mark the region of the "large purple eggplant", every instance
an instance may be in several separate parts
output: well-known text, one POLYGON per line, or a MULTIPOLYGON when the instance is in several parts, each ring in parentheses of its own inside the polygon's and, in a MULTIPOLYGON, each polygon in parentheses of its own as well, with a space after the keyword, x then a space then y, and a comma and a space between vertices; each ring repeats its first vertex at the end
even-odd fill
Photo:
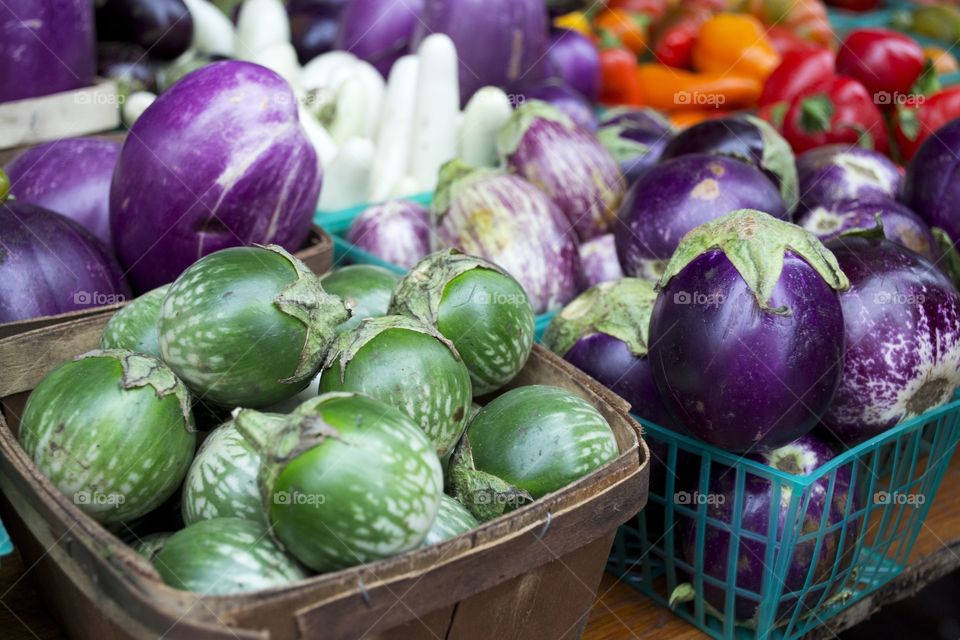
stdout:
POLYGON ((295 97, 289 85, 275 72, 248 62, 229 61, 216 63, 190 73, 163 94, 137 120, 123 146, 112 182, 110 201, 112 236, 119 260, 128 271, 135 289, 142 292, 170 282, 200 257, 227 247, 256 243, 281 245, 292 252, 300 248, 308 234, 322 179, 315 152, 299 122, 295 97))
POLYGON ((608 110, 601 119, 599 125, 598 138, 619 163, 627 184, 631 185, 659 161, 663 151, 676 133, 668 120, 655 110, 647 108, 618 108, 608 110))
POLYGON ((654 279, 659 277, 684 235, 696 226, 739 209, 757 209, 783 220, 789 220, 787 208, 778 190, 768 178, 752 165, 727 157, 702 154, 694 154, 667 161, 651 169, 630 188, 621 206, 615 231, 618 255, 626 275, 654 279))
POLYGON ((581 240, 588 240, 611 230, 625 190, 625 182, 615 160, 594 135, 548 104, 534 100, 525 103, 516 110, 499 134, 498 149, 510 168, 546 193, 557 205, 574 227, 581 240))
POLYGON ((822 206, 827 206, 841 201, 881 197, 896 198, 900 187, 901 176, 895 164, 881 153, 856 146, 837 144, 817 148, 799 155, 796 160, 799 181, 800 211, 822 206))
POLYGON ((590 102, 596 102, 599 90, 600 78, 600 61, 597 46, 590 38, 579 32, 569 29, 555 29, 551 33, 547 50, 547 58, 552 74, 561 79, 565 84, 578 92, 590 102))
POLYGON ((489 169, 473 169, 453 160, 441 170, 440 183, 432 204, 432 214, 436 233, 444 244, 494 262, 518 280, 525 290, 536 313, 543 313, 565 304, 577 293, 580 274, 580 263, 576 235, 562 212, 544 193, 520 177, 489 169))
POLYGON ((346 239, 359 248, 387 262, 409 269, 416 264, 431 251, 430 228, 430 215, 428 210, 416 202, 400 200, 395 200, 372 206, 366 209, 356 218, 347 231, 346 239))
POLYGON ((584 288, 590 287, 601 283, 618 280, 624 276, 617 254, 613 234, 608 233, 581 244, 579 250, 582 272, 582 284, 584 288))
POLYGON ((822 422, 833 436, 850 445, 879 434, 905 419, 919 415, 950 400, 960 384, 960 295, 949 279, 924 258, 882 238, 842 237, 829 245, 850 281, 850 290, 840 295, 845 321, 846 350, 839 388, 822 422))
POLYGON ((957 207, 960 202, 960 182, 957 178, 957 168, 960 164, 960 117, 939 129, 922 144, 908 166, 903 188, 903 201, 932 227, 939 228, 946 232, 953 242, 960 242, 960 218, 957 214, 957 207))
POLYGON ((796 223, 813 233, 825 243, 847 232, 857 230, 867 230, 876 228, 878 217, 882 225, 885 237, 918 253, 929 260, 936 262, 940 253, 935 239, 929 227, 923 220, 907 207, 891 199, 883 197, 868 197, 861 200, 846 200, 827 205, 820 205, 799 214, 796 223))
MULTIPOLYGON (((773 483, 745 467, 741 507, 738 511, 737 471, 715 461, 711 466, 707 495, 701 495, 696 473, 684 490, 669 498, 688 508, 696 508, 701 501, 706 503, 706 517, 726 524, 722 525, 707 524, 701 554, 697 553, 695 520, 686 517, 680 518, 679 534, 680 552, 686 562, 694 565, 699 554, 702 558, 704 575, 726 582, 729 572, 731 526, 766 538, 771 528, 771 514, 776 514, 776 543, 774 553, 786 553, 781 541, 786 534, 809 535, 833 527, 824 533, 818 550, 815 536, 796 544, 779 587, 783 595, 799 591, 806 585, 822 585, 831 577, 835 564, 841 581, 854 559, 859 521, 850 521, 843 527, 836 526, 861 506, 851 491, 851 465, 840 466, 835 472, 820 475, 807 490, 810 499, 800 498, 794 519, 787 520, 790 501, 787 486, 781 484, 778 503, 773 483)), ((750 454, 750 459, 790 474, 808 476, 837 456, 830 446, 813 434, 807 434, 793 442, 763 454, 750 454)), ((735 587, 758 594, 764 592, 764 577, 768 543, 741 535, 736 553, 735 587)), ((713 608, 742 622, 755 620, 760 604, 760 598, 737 594, 733 600, 733 612, 725 610, 726 595, 733 585, 723 588, 704 582, 703 597, 713 608)), ((795 596, 786 595, 776 607, 775 622, 788 621, 799 604, 801 616, 810 613, 822 599, 828 599, 834 593, 824 593, 824 586, 814 586, 806 591, 802 602, 795 596)), ((694 595, 691 584, 683 584, 671 597, 672 602, 688 600, 694 595)))
POLYGON ((155 57, 166 60, 173 60, 185 52, 191 44, 194 27, 193 20, 183 0, 104 0, 97 3, 96 18, 97 37, 103 41, 119 41, 130 42, 138 45, 155 57))
POLYGON ((427 0, 411 45, 414 50, 424 38, 432 33, 444 33, 452 39, 456 47, 459 61, 460 100, 464 105, 480 87, 490 85, 511 88, 534 79, 536 67, 544 58, 547 49, 548 33, 548 16, 543 0, 427 0))
POLYGON ((536 83, 524 89, 522 93, 525 100, 538 100, 549 104, 568 117, 580 126, 589 131, 594 131, 598 128, 594 105, 579 92, 557 79, 553 79, 536 83))
POLYGON ((733 157, 751 164, 764 173, 778 188, 789 210, 796 208, 798 197, 798 179, 794 155, 789 143, 767 122, 750 115, 735 115, 730 117, 709 119, 689 127, 676 135, 667 145, 660 158, 664 160, 691 154, 702 153, 733 157))
POLYGON ((22 153, 7 165, 6 170, 11 182, 11 195, 19 200, 36 204, 75 220, 107 246, 111 246, 109 220, 109 199, 111 180, 120 150, 119 142, 98 138, 73 138, 59 140, 35 146, 22 153))
POLYGON ((779 447, 809 432, 826 409, 838 385, 843 352, 843 316, 837 291, 848 288, 848 282, 832 254, 811 233, 758 211, 740 210, 701 225, 683 238, 657 286, 660 291, 651 319, 649 355, 657 384, 671 414, 699 439, 734 452, 761 451, 779 447))
POLYGON ((384 77, 388 76, 391 67, 396 60, 409 51, 411 39, 417 27, 422 25, 420 15, 424 9, 424 0, 353 0, 345 5, 341 14, 335 41, 336 48, 349 51, 376 67, 384 77))
POLYGON ((3 70, 0 74, 0 103, 50 94, 75 89, 93 84, 95 65, 94 13, 91 0, 4 0, 0 5, 0 58, 3 62, 3 70))

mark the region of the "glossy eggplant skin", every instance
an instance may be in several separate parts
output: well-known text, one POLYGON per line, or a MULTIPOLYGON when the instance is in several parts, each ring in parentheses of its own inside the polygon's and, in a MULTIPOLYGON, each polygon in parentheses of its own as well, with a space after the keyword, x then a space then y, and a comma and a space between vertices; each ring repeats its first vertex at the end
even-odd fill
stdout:
POLYGON ((96 20, 97 36, 100 41, 110 41, 131 42, 144 48, 150 56, 164 60, 173 60, 187 50, 191 44, 193 33, 193 20, 183 0, 106 0, 96 9, 96 20))
POLYGON ((908 166, 903 185, 902 200, 931 226, 943 229, 954 243, 960 240, 960 218, 957 214, 957 204, 960 200, 960 182, 957 178, 960 152, 960 117, 939 129, 922 144, 908 166))
POLYGON ((156 72, 151 64, 147 53, 140 45, 124 42, 98 42, 97 47, 97 72, 99 76, 112 79, 116 81, 121 94, 126 95, 138 91, 144 91, 157 92, 157 83, 156 72))
POLYGON ((305 64, 317 56, 334 49, 338 26, 339 18, 345 2, 308 2, 302 0, 292 2, 286 7, 290 21, 291 41, 298 55, 298 59, 301 64, 305 64))

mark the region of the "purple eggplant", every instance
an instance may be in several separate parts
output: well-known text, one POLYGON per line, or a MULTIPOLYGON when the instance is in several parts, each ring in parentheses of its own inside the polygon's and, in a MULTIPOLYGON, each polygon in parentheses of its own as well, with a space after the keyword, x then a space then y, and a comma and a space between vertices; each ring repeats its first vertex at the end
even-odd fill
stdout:
MULTIPOLYGON (((771 527, 771 514, 776 514, 776 553, 785 553, 781 542, 785 534, 811 535, 826 529, 818 550, 815 537, 795 544, 782 584, 776 585, 784 595, 801 590, 806 585, 817 585, 806 590, 802 602, 795 596, 785 595, 776 607, 774 621, 780 623, 788 621, 799 604, 801 617, 811 612, 822 599, 826 600, 834 593, 824 593, 825 584, 836 570, 841 583, 855 556, 858 520, 839 526, 846 516, 859 508, 859 501, 851 490, 851 465, 840 466, 835 472, 820 475, 805 492, 811 497, 799 499, 795 519, 787 520, 790 502, 787 485, 780 485, 778 497, 771 481, 745 467, 738 472, 745 474, 742 490, 742 506, 737 510, 737 470, 714 461, 711 466, 707 494, 702 496, 697 474, 677 495, 666 497, 695 510, 699 502, 706 502, 706 517, 725 524, 706 524, 702 550, 697 551, 695 519, 680 517, 679 538, 681 557, 693 566, 701 556, 704 575, 726 583, 730 558, 731 526, 766 538, 771 527)), ((793 442, 763 454, 750 454, 749 459, 793 475, 810 476, 837 456, 830 446, 813 434, 807 434, 793 442)), ((764 590, 764 574, 775 568, 766 569, 767 542, 741 535, 738 543, 735 576, 735 587, 760 595, 764 590)), ((725 616, 733 615, 740 622, 756 621, 761 599, 748 595, 735 595, 732 612, 725 609, 726 595, 733 585, 722 588, 703 581, 703 596, 706 602, 725 616)), ((692 599, 692 584, 684 584, 671 597, 671 603, 692 599)))
POLYGON ((35 146, 23 152, 4 168, 11 181, 11 195, 20 201, 29 202, 73 219, 95 236, 107 247, 111 247, 109 217, 109 197, 111 181, 121 146, 118 142, 97 138, 73 138, 59 140, 35 146))
POLYGON ((229 61, 212 64, 187 75, 162 95, 138 118, 124 143, 113 178, 110 199, 112 236, 119 260, 129 272, 135 290, 146 291, 174 280, 184 269, 203 256, 228 247, 255 243, 280 245, 291 251, 298 250, 307 238, 322 179, 315 152, 299 123, 296 100, 287 82, 270 70, 248 62, 229 61))
POLYGON ((548 35, 548 16, 543 0, 427 0, 411 45, 414 50, 424 38, 432 33, 444 33, 452 39, 456 47, 459 61, 460 103, 465 104, 479 88, 489 85, 512 89, 532 79, 538 64, 546 55, 548 35))
POLYGON ((613 234, 604 234, 581 244, 579 250, 582 272, 582 282, 584 289, 601 283, 618 280, 624 276, 618 258, 613 234))
POLYGON ((388 74, 393 63, 410 49, 410 42, 416 28, 423 25, 420 16, 424 10, 424 0, 353 0, 345 5, 341 14, 335 41, 336 48, 349 51, 376 67, 385 78, 388 74))
POLYGON ((960 117, 939 129, 922 144, 908 166, 903 188, 903 201, 932 227, 942 229, 954 243, 960 241, 960 218, 957 214, 957 205, 960 201, 960 183, 957 179, 957 168, 960 164, 960 117))
POLYGON ((662 160, 700 153, 733 157, 753 165, 771 180, 777 186, 790 212, 796 207, 798 198, 798 179, 794 156, 790 144, 767 122, 750 115, 737 115, 723 118, 709 119, 689 127, 676 135, 667 145, 661 156, 662 160))
POLYGON ((430 215, 428 210, 414 201, 394 200, 366 208, 353 222, 346 233, 346 240, 361 249, 387 262, 409 269, 430 253, 431 247, 430 215))
POLYGON ((809 432, 826 409, 838 385, 844 345, 842 312, 837 291, 848 288, 848 282, 832 254, 811 233, 758 211, 740 210, 699 226, 683 238, 657 286, 660 291, 651 319, 649 355, 658 387, 670 413, 696 437, 721 448, 734 452, 761 451, 779 447, 809 432))
POLYGON ((560 78, 565 84, 580 94, 590 102, 596 102, 599 90, 600 76, 600 65, 599 54, 596 44, 582 33, 569 29, 554 29, 550 36, 547 52, 547 59, 553 74, 560 78))
POLYGON ((632 278, 623 278, 593 287, 576 297, 554 317, 543 336, 544 345, 609 388, 630 403, 633 412, 646 419, 659 425, 669 426, 673 423, 654 383, 647 353, 649 321, 656 295, 651 282, 632 278))
POLYGON ((518 280, 525 290, 536 313, 543 313, 557 308, 572 299, 577 292, 580 275, 580 263, 576 236, 569 222, 553 201, 541 191, 518 176, 490 169, 473 169, 455 160, 446 164, 441 171, 440 183, 431 208, 434 228, 441 241, 446 245, 494 262, 518 280))
POLYGON ((618 108, 608 110, 599 122, 598 138, 619 163, 627 184, 631 185, 659 161, 663 151, 676 133, 668 120, 655 110, 647 108, 618 108))
POLYGON ((836 144, 816 148, 801 154, 796 159, 799 183, 800 201, 799 206, 800 211, 833 204, 840 201, 882 197, 896 198, 900 187, 901 176, 895 164, 881 153, 856 146, 836 144))
POLYGON ((651 169, 629 189, 619 211, 615 234, 618 253, 625 275, 657 279, 683 237, 694 227, 738 209, 758 209, 782 220, 789 220, 787 208, 777 188, 755 167, 732 158, 702 154, 694 154, 673 159, 651 169))
POLYGON ((891 199, 883 197, 867 198, 860 200, 851 200, 841 201, 828 205, 820 205, 799 214, 796 223, 814 234, 825 243, 847 232, 857 230, 868 230, 876 227, 879 217, 885 237, 918 253, 925 258, 935 262, 940 254, 937 242, 927 224, 909 208, 891 199))
POLYGON ((845 319, 846 351, 838 390, 822 422, 828 431, 847 446, 881 433, 903 420, 919 415, 950 400, 960 384, 960 295, 949 279, 924 258, 883 238, 841 237, 829 245, 850 281, 850 290, 839 296, 845 319))
POLYGON ((138 45, 125 42, 102 42, 97 44, 97 72, 100 77, 112 79, 117 83, 119 94, 125 96, 138 91, 157 92, 157 84, 156 71, 150 63, 147 52, 138 45))
POLYGON ((304 65, 317 56, 334 49, 340 16, 344 7, 348 3, 343 0, 337 1, 318 2, 309 0, 296 0, 286 5, 290 23, 291 41, 297 53, 299 62, 304 65))
POLYGON ((595 131, 597 127, 597 121, 593 104, 580 93, 562 82, 554 79, 541 82, 525 89, 522 94, 525 100, 538 100, 549 104, 568 117, 574 122, 588 131, 595 131))
POLYGON ((95 71, 94 34, 94 15, 91 0, 4 0, 0 5, 0 57, 3 62, 3 70, 0 74, 0 103, 56 93, 92 85, 95 71))
POLYGON ((548 104, 534 100, 526 102, 515 111, 498 136, 498 151, 506 158, 507 166, 546 193, 557 205, 573 226, 581 240, 585 241, 611 230, 625 189, 623 177, 615 160, 594 135, 548 104))
POLYGON ((96 4, 96 26, 98 39, 102 41, 114 41, 129 42, 139 45, 153 57, 165 60, 172 60, 184 53, 191 45, 193 34, 193 20, 183 0, 105 0, 96 4))

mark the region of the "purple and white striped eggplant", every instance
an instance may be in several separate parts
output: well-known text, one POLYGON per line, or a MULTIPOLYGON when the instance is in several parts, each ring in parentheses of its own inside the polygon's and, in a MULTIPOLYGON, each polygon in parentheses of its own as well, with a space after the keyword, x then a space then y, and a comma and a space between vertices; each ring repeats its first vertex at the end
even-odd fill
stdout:
POLYGON ((936 261, 940 253, 937 243, 928 225, 910 209, 892 199, 879 197, 860 200, 847 200, 825 205, 818 205, 799 214, 796 223, 814 234, 825 243, 847 232, 857 230, 868 230, 876 227, 878 219, 882 225, 884 237, 912 250, 931 261, 936 261))
POLYGON ((787 208, 776 186, 762 173, 752 165, 727 157, 702 154, 693 154, 667 161, 651 169, 629 189, 621 207, 615 233, 618 254, 625 275, 653 279, 658 278, 684 236, 694 227, 739 209, 757 209, 783 220, 789 220, 787 208))
POLYGON ((659 294, 651 317, 649 355, 658 389, 672 415, 698 438, 724 449, 737 452, 770 450, 790 442, 810 431, 829 405, 839 382, 844 343, 842 310, 837 292, 850 286, 832 254, 811 233, 758 211, 740 210, 697 227, 682 240, 658 284, 659 294))
POLYGON ((953 242, 960 242, 960 218, 957 214, 957 204, 960 200, 960 181, 956 180, 960 145, 960 119, 955 119, 928 137, 909 164, 904 182, 903 201, 932 227, 943 229, 953 242))
POLYGON ((616 108, 606 112, 599 122, 598 138, 619 164, 627 184, 631 185, 660 160, 661 154, 676 133, 669 121, 653 108, 616 108))
POLYGON ((537 83, 523 90, 522 95, 527 100, 538 100, 549 104, 564 114, 577 124, 587 130, 593 132, 597 130, 597 120, 594 103, 589 100, 576 90, 556 79, 552 79, 537 83))
POLYGON ((614 281, 623 277, 623 272, 617 254, 614 235, 609 233, 580 244, 579 254, 581 263, 582 285, 586 288, 605 282, 614 281))
POLYGON ((547 194, 567 217, 576 230, 581 240, 588 240, 604 233, 612 228, 625 188, 623 176, 614 158, 591 132, 578 125, 555 108, 539 100, 531 100, 519 107, 501 131, 497 142, 498 150, 510 168, 547 194))
MULTIPOLYGON (((787 520, 790 501, 787 486, 781 485, 778 497, 771 481, 744 468, 742 510, 737 511, 737 470, 715 462, 711 466, 707 495, 703 497, 707 517, 727 524, 723 526, 707 524, 703 548, 698 551, 696 543, 696 520, 684 517, 680 519, 679 534, 680 550, 684 561, 694 565, 699 555, 703 560, 703 574, 722 581, 727 580, 730 557, 730 527, 738 526, 742 530, 766 537, 770 528, 771 513, 776 513, 776 552, 784 552, 780 542, 786 533, 811 534, 843 522, 846 514, 858 509, 856 495, 851 493, 851 465, 846 465, 817 478, 807 490, 810 500, 801 497, 795 520, 787 520), (831 488, 831 474, 836 476, 831 488)), ((819 585, 829 579, 836 563, 840 578, 853 561, 858 528, 856 520, 845 526, 823 533, 818 555, 815 538, 796 544, 785 575, 781 575, 783 594, 800 591, 806 584, 819 585), (841 534, 844 530, 845 538, 841 549, 841 534)), ((807 434, 793 442, 763 454, 751 454, 750 459, 794 475, 808 476, 837 456, 831 447, 814 435, 807 434)), ((767 542, 740 536, 736 558, 735 587, 759 594, 764 591, 764 573, 769 571, 764 566, 767 550, 767 542)), ((726 595, 734 585, 714 586, 704 581, 703 599, 724 616, 733 615, 740 623, 754 620, 760 605, 760 598, 738 594, 734 599, 732 612, 725 610, 726 595)), ((796 596, 786 596, 776 606, 775 621, 782 622, 789 619, 799 604, 803 616, 832 593, 824 594, 824 585, 806 590, 802 603, 796 596)), ((691 600, 695 595, 692 583, 679 585, 671 597, 671 604, 691 600)), ((694 491, 700 497, 699 478, 695 475, 686 492, 667 498, 680 501, 689 508, 692 504, 688 498, 694 491)))
POLYGON ((453 160, 442 168, 440 183, 432 204, 433 226, 443 243, 472 255, 480 256, 498 265, 518 280, 525 290, 536 313, 544 313, 565 304, 577 293, 580 274, 580 263, 576 236, 568 220, 547 195, 520 177, 489 169, 474 169, 453 160))
POLYGON ((825 427, 837 438, 850 445, 879 434, 905 419, 919 415, 950 400, 960 384, 960 295, 945 275, 922 257, 886 240, 860 237, 843 237, 829 244, 852 287, 840 296, 845 320, 846 350, 839 388, 823 420, 825 427))
POLYGON ((878 197, 896 198, 900 188, 901 176, 895 164, 883 154, 857 146, 835 144, 816 148, 801 154, 796 159, 800 198, 799 211, 829 205, 843 200, 874 199, 878 197))
POLYGON ((351 224, 346 235, 346 240, 361 249, 387 262, 409 269, 431 251, 429 211, 417 202, 402 200, 393 200, 368 207, 351 224))

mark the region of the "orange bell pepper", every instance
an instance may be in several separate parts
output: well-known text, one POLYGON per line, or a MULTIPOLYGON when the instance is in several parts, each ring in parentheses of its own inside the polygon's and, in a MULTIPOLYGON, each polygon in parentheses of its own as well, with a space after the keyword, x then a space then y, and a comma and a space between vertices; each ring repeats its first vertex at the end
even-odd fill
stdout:
POLYGON ((958 71, 958 62, 955 56, 951 52, 939 47, 930 46, 923 49, 925 59, 930 61, 938 74, 943 74, 952 73, 958 71))
POLYGON ((758 19, 746 14, 722 13, 709 18, 703 25, 693 48, 692 57, 693 65, 696 70, 703 72, 731 73, 735 75, 749 77, 764 81, 781 62, 781 57, 765 34, 765 29, 758 19))
POLYGON ((648 16, 619 9, 605 9, 597 15, 593 22, 593 26, 596 32, 611 35, 620 41, 625 48, 636 54, 641 54, 647 50, 647 31, 650 20, 648 16))
POLYGON ((690 72, 655 63, 639 65, 636 72, 639 80, 639 89, 643 96, 644 104, 665 111, 694 110, 726 110, 751 106, 756 103, 762 91, 762 82, 756 78, 719 72, 690 72))
POLYGON ((588 18, 584 12, 579 11, 575 11, 556 17, 553 21, 554 27, 569 29, 577 31, 589 37, 593 38, 594 34, 588 18))
POLYGON ((723 111, 691 109, 689 110, 677 111, 669 114, 669 120, 674 127, 679 131, 713 118, 721 117, 728 114, 723 111))

